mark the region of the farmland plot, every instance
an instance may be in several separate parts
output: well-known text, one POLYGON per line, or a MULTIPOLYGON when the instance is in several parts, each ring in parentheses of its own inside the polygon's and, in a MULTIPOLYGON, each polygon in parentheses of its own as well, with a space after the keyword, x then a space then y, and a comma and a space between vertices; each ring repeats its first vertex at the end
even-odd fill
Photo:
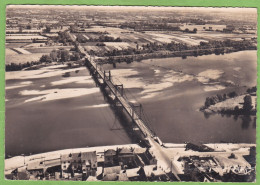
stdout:
POLYGON ((201 41, 205 42, 209 42, 208 41, 203 39, 197 38, 194 35, 196 34, 189 34, 191 35, 186 34, 186 35, 175 34, 169 33, 171 34, 155 33, 150 33, 150 32, 146 34, 153 36, 153 38, 157 40, 158 41, 165 43, 169 43, 173 41, 177 43, 183 43, 189 45, 199 45, 201 41))
POLYGON ((5 50, 5 54, 6 56, 11 55, 17 55, 19 54, 15 51, 11 49, 7 48, 5 50))
POLYGON ((101 36, 102 35, 90 33, 84 33, 83 36, 85 38, 88 40, 91 39, 98 39, 100 35, 101 36))
POLYGON ((111 33, 120 33, 126 30, 124 30, 124 29, 112 27, 107 27, 97 26, 93 26, 93 27, 86 29, 86 31, 93 32, 106 32, 104 31, 111 33))
POLYGON ((96 52, 103 52, 117 50, 121 50, 131 48, 136 48, 136 45, 134 43, 118 42, 104 42, 105 46, 86 45, 83 47, 88 51, 86 52, 90 52, 92 50, 96 52))
POLYGON ((173 41, 173 37, 170 35, 163 34, 157 33, 147 33, 147 35, 151 35, 154 40, 165 43, 171 43, 173 41))
MULTIPOLYGON (((222 41, 227 39, 236 40, 242 40, 242 38, 245 38, 250 39, 256 35, 246 34, 239 34, 229 33, 213 32, 202 31, 195 34, 192 34, 192 38, 193 37, 198 39, 202 39, 203 38, 205 40, 211 41, 212 40, 218 40, 222 41)), ((182 34, 185 36, 190 36, 191 34, 182 34)))
POLYGON ((32 54, 30 52, 22 48, 13 48, 13 50, 18 52, 20 54, 32 54))
POLYGON ((45 44, 41 43, 31 43, 22 47, 26 48, 39 47, 41 47, 45 44))
POLYGON ((115 48, 120 50, 122 49, 126 49, 131 46, 127 43, 125 42, 104 42, 104 43, 106 46, 110 46, 115 47, 115 48))
POLYGON ((7 48, 12 48, 25 47, 27 45, 31 44, 31 42, 27 42, 29 43, 6 43, 5 46, 7 48))
POLYGON ((69 50, 73 47, 69 46, 52 46, 50 47, 34 47, 26 48, 26 50, 32 53, 50 53, 51 51, 60 49, 69 50))
POLYGON ((50 53, 34 53, 32 54, 21 54, 11 55, 7 55, 5 61, 6 64, 16 63, 16 64, 29 62, 34 61, 38 61, 41 57, 42 55, 46 54, 46 55, 50 53))
POLYGON ((9 40, 26 40, 41 39, 46 39, 46 37, 38 35, 27 35, 29 34, 23 35, 16 35, 12 34, 14 35, 7 35, 6 38, 7 42, 9 40))

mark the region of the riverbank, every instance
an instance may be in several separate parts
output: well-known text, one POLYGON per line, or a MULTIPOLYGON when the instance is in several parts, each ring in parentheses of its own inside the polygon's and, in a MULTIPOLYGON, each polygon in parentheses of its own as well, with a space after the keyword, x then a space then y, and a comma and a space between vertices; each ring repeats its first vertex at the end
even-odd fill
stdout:
POLYGON ((111 149, 115 150, 118 148, 140 148, 140 146, 136 144, 128 144, 126 145, 118 145, 104 146, 90 147, 80 148, 76 148, 60 150, 49 152, 37 154, 26 156, 18 156, 7 159, 5 159, 5 174, 10 174, 11 171, 17 168, 26 168, 26 165, 33 162, 33 161, 50 160, 54 160, 61 157, 61 155, 67 155, 75 153, 79 153, 96 151, 97 155, 99 153, 101 153, 109 149, 111 149))
MULTIPOLYGON (((110 150, 115 150, 125 148, 133 150, 136 149, 141 149, 140 145, 134 144, 129 144, 125 145, 120 145, 102 146, 94 147, 76 148, 61 150, 31 155, 29 156, 18 156, 7 159, 5 159, 5 175, 10 174, 13 170, 17 169, 21 171, 25 170, 29 164, 35 164, 36 162, 40 163, 42 161, 54 161, 61 158, 61 155, 67 155, 77 153, 92 152, 96 152, 97 156, 101 157, 105 151, 110 150)), ((257 144, 235 143, 213 143, 203 144, 215 150, 212 152, 199 152, 190 150, 186 150, 186 144, 164 143, 165 148, 164 149, 167 155, 173 159, 177 162, 177 156, 187 156, 193 155, 208 156, 212 155, 213 156, 221 156, 225 155, 229 156, 231 152, 232 153, 236 153, 242 154, 249 155, 249 151, 250 147, 255 147, 257 144)), ((238 162, 242 163, 243 161, 238 162)))
MULTIPOLYGON (((216 55, 222 55, 235 52, 244 51, 245 50, 241 50, 230 47, 225 47, 221 48, 217 48, 201 49, 188 50, 178 51, 157 51, 150 53, 139 54, 127 55, 114 56, 106 57, 98 57, 97 62, 98 63, 102 64, 113 63, 111 64, 119 63, 123 62, 130 63, 134 61, 139 61, 148 59, 159 58, 179 57, 181 57, 184 59, 188 57, 195 57, 199 56, 215 54, 216 55)), ((250 48, 246 50, 256 50, 256 48, 250 48)))

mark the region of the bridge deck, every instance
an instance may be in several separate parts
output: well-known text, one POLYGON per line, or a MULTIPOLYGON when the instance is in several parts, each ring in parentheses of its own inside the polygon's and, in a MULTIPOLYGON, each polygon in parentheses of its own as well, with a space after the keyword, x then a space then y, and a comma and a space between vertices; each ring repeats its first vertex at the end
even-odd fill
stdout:
MULTIPOLYGON (((116 88, 115 85, 117 84, 113 84, 110 80, 106 80, 106 78, 104 74, 104 71, 99 68, 95 61, 90 58, 91 57, 86 57, 91 65, 96 71, 99 75, 104 81, 107 85, 111 91, 117 99, 121 104, 128 114, 133 120, 134 122, 139 128, 145 136, 148 136, 153 137, 154 135, 153 133, 145 124, 140 118, 139 116, 131 106, 128 101, 124 98, 116 88)), ((80 51, 82 50, 81 48, 80 51)))

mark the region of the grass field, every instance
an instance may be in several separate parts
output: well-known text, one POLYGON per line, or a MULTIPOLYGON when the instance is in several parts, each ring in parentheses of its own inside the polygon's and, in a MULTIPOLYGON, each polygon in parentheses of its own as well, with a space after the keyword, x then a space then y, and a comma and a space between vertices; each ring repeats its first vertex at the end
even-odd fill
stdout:
POLYGON ((6 43, 5 46, 7 48, 14 48, 25 47, 25 46, 33 43, 29 42, 27 43, 6 43))
POLYGON ((32 54, 30 52, 22 48, 13 48, 13 50, 20 54, 32 54))
POLYGON ((52 47, 40 47, 38 48, 26 48, 26 50, 32 53, 49 53, 53 50, 55 49, 52 47))
POLYGON ((27 35, 29 34, 21 35, 15 35, 13 34, 10 36, 7 35, 6 38, 6 40, 22 40, 26 39, 30 40, 35 39, 45 39, 47 38, 39 35, 27 35))
POLYGON ((46 54, 50 54, 48 53, 34 53, 32 54, 20 54, 10 55, 6 55, 5 63, 7 64, 16 63, 16 64, 29 62, 34 61, 38 61, 42 55, 46 54))
POLYGON ((15 51, 11 49, 7 48, 5 50, 5 54, 6 56, 13 55, 17 55, 19 54, 15 51))

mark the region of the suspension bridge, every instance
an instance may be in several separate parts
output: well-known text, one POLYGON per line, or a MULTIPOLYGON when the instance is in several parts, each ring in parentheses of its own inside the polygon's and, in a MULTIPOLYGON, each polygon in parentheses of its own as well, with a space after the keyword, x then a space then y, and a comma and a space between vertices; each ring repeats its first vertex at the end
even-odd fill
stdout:
MULTIPOLYGON (((157 160, 157 165, 164 171, 169 174, 173 174, 176 180, 180 181, 180 178, 178 176, 178 168, 174 165, 172 160, 167 153, 166 149, 163 145, 163 143, 160 139, 155 133, 148 125, 148 123, 141 118, 141 110, 139 114, 136 110, 136 106, 127 99, 124 90, 123 84, 118 84, 114 82, 112 76, 111 71, 102 70, 102 66, 96 63, 94 58, 89 55, 86 52, 83 47, 78 44, 75 44, 79 52, 85 55, 85 63, 91 74, 94 80, 99 82, 98 83, 101 85, 102 89, 108 89, 113 97, 114 105, 119 106, 125 110, 125 111, 132 120, 133 124, 137 126, 150 146, 150 150, 154 156, 157 160)), ((142 105, 137 106, 142 110, 142 105)))

